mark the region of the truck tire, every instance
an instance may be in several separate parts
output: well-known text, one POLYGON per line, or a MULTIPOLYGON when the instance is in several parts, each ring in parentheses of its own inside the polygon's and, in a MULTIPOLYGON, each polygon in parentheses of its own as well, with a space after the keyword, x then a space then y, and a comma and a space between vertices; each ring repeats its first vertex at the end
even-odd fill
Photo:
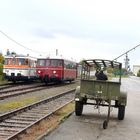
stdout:
POLYGON ((122 106, 122 105, 118 107, 118 120, 123 120, 125 115, 125 106, 122 106))
POLYGON ((83 107, 83 103, 79 101, 75 101, 75 112, 76 116, 81 116, 82 115, 83 107))

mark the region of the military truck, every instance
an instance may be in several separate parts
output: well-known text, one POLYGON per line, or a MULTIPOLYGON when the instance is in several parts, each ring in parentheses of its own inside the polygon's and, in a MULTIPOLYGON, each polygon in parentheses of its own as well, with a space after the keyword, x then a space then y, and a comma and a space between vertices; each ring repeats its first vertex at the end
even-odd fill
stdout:
POLYGON ((81 116, 83 111, 83 106, 86 105, 93 105, 97 107, 95 108, 99 108, 100 106, 104 106, 108 107, 107 119, 103 122, 103 127, 105 130, 108 126, 108 124, 110 116, 110 109, 111 107, 118 108, 118 120, 123 120, 125 115, 125 109, 127 102, 127 94, 126 92, 121 90, 121 80, 122 64, 118 62, 109 60, 97 59, 92 59, 88 60, 82 60, 81 77, 80 86, 77 87, 75 93, 75 112, 76 116, 81 116), (108 81, 107 79, 103 79, 97 80, 98 78, 96 79, 97 74, 100 73, 100 71, 104 71, 108 77, 108 81), (109 73, 106 72, 110 71, 109 72, 109 73))

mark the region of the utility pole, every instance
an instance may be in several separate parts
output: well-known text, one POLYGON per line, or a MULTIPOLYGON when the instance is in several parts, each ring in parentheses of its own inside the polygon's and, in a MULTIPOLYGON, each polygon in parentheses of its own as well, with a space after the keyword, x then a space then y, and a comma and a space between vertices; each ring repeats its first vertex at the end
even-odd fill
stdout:
POLYGON ((129 63, 130 59, 129 60, 128 55, 127 52, 124 60, 125 66, 125 68, 128 72, 130 67, 129 63))
POLYGON ((56 56, 58 56, 58 49, 56 49, 56 56))

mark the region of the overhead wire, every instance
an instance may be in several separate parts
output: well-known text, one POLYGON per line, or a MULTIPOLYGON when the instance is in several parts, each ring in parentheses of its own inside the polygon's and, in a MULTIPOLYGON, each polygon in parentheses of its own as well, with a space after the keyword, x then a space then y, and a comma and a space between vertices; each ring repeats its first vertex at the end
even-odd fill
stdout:
POLYGON ((124 55, 125 55, 129 52, 136 49, 136 48, 140 46, 140 44, 139 44, 134 47, 130 49, 124 53, 120 55, 114 59, 112 60, 116 60, 124 55))
POLYGON ((0 33, 7 37, 7 38, 15 43, 20 46, 26 49, 34 52, 40 54, 40 53, 44 53, 46 52, 42 52, 36 51, 25 46, 15 40, 1 30, 0 29, 0 33))
MULTIPOLYGON (((0 29, 0 33, 7 37, 7 38, 15 43, 20 46, 28 50, 35 52, 39 54, 41 53, 45 54, 47 52, 42 52, 36 51, 25 46, 15 40, 1 30, 0 29)), ((140 46, 140 44, 137 45, 124 53, 112 60, 116 60, 129 52, 135 49, 140 46)))

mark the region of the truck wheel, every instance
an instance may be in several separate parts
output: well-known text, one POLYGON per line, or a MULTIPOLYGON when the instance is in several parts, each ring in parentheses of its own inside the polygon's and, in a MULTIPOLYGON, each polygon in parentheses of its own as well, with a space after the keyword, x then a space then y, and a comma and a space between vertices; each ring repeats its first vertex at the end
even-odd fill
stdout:
POLYGON ((118 109, 118 120, 123 120, 125 115, 125 106, 119 106, 118 109))
POLYGON ((76 116, 81 116, 82 115, 83 107, 83 103, 78 101, 75 101, 75 112, 76 116))
POLYGON ((108 126, 108 123, 106 119, 103 123, 103 127, 105 130, 108 126))

